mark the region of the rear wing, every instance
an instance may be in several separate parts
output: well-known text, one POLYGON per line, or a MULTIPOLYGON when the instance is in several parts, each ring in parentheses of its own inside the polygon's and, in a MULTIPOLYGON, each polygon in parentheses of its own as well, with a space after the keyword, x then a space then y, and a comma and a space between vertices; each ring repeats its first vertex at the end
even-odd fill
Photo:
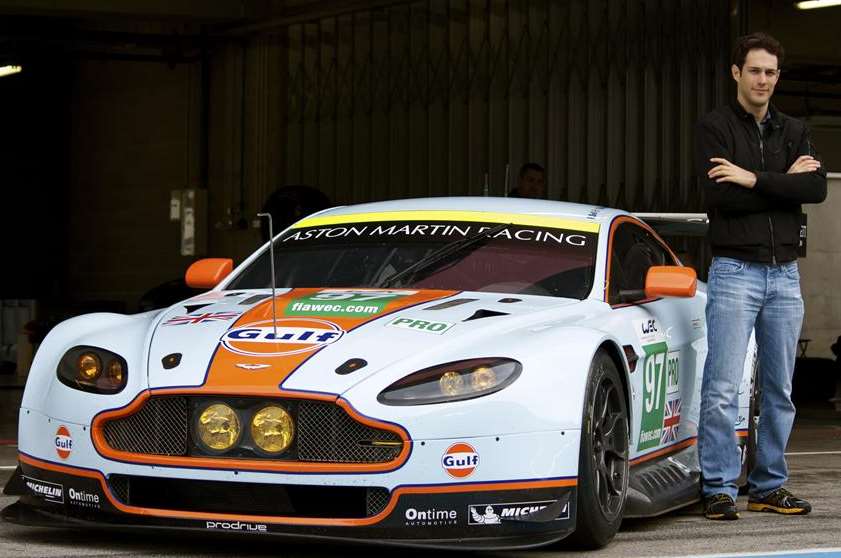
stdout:
POLYGON ((707 231, 709 220, 705 213, 634 213, 633 215, 640 219, 653 228, 656 232, 662 236, 681 236, 700 237, 705 236, 707 231))

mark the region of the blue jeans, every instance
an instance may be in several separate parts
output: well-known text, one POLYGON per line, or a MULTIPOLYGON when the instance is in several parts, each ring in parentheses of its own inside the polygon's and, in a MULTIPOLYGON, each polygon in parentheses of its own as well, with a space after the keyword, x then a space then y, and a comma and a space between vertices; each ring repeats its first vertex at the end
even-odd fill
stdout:
POLYGON ((797 261, 778 265, 763 264, 716 256, 710 268, 708 284, 708 300, 706 309, 708 349, 703 375, 698 443, 702 477, 702 492, 705 497, 722 492, 736 499, 741 463, 734 427, 738 411, 738 390, 743 373, 747 347, 752 329, 756 330, 759 363, 758 380, 762 388, 761 409, 757 450, 755 466, 748 478, 750 496, 762 497, 782 486, 789 476, 784 453, 795 416, 795 408, 791 400, 791 389, 796 350, 804 313, 797 261))

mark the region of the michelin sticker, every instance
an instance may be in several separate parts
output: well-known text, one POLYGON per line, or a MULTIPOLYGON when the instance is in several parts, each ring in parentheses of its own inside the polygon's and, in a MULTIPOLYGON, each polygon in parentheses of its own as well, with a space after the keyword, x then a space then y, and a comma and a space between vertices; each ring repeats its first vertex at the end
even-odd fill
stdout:
POLYGON ((390 302, 416 293, 418 291, 385 291, 329 289, 294 299, 286 306, 285 312, 286 316, 315 316, 348 317, 371 316, 381 313, 390 302))
POLYGON ((396 318, 387 324, 388 326, 435 334, 439 335, 443 334, 453 327, 456 323, 431 321, 407 317, 396 318))
POLYGON ((25 484, 31 492, 49 502, 60 504, 64 503, 64 490, 61 484, 52 483, 29 477, 23 476, 25 484))
POLYGON ((643 366, 643 391, 642 416, 638 450, 645 450, 676 441, 678 437, 681 409, 681 402, 679 390, 680 366, 679 351, 669 351, 666 333, 656 319, 647 319, 634 321, 634 327, 645 355, 643 366))
MULTIPOLYGON (((504 520, 516 520, 540 511, 555 503, 555 500, 547 501, 470 505, 468 508, 468 525, 490 525, 499 524, 504 520)), ((555 520, 560 520, 569 519, 569 503, 567 502, 564 506, 559 515, 555 520)))

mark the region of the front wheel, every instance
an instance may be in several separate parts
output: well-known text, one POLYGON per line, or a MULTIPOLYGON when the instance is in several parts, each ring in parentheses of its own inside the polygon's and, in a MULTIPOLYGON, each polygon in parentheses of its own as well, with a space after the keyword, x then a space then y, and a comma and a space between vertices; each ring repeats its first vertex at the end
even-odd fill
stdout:
POLYGON ((570 539, 575 546, 588 549, 601 548, 608 544, 619 529, 623 516, 628 486, 629 470, 629 439, 628 416, 625 392, 615 363, 605 351, 599 350, 591 363, 584 407, 580 448, 576 528, 570 539))

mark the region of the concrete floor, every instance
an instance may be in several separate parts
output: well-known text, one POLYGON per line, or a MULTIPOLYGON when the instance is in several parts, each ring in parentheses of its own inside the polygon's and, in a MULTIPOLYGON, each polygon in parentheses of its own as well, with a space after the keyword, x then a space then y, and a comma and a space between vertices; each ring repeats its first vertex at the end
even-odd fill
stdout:
MULTIPOLYGON (((699 505, 653 519, 626 521, 616 539, 605 549, 592 553, 570 552, 561 545, 539 550, 483 554, 489 556, 542 558, 585 555, 612 557, 674 556, 775 551, 821 548, 841 548, 841 415, 827 405, 801 405, 789 449, 790 489, 813 502, 814 512, 806 517, 786 517, 769 514, 743 512, 741 520, 733 522, 711 522, 701 517, 699 505)), ((343 556, 362 551, 368 556, 394 558, 395 549, 363 548, 288 541, 284 539, 245 537, 229 538, 209 537, 207 533, 189 534, 168 533, 128 534, 91 530, 56 530, 24 527, 0 522, 0 556, 44 557, 163 556, 195 557, 204 556, 255 556, 314 557, 343 556)), ((16 408, 20 390, 0 389, 0 440, 17 437, 5 419, 16 408)), ((0 445, 0 485, 4 485, 16 460, 16 447, 0 445)), ((403 558, 429 556, 429 551, 409 551, 400 549, 399 553, 403 558)), ((15 498, 0 496, 0 508, 10 504, 15 498)), ((740 497, 739 506, 744 509, 746 502, 740 497)))

